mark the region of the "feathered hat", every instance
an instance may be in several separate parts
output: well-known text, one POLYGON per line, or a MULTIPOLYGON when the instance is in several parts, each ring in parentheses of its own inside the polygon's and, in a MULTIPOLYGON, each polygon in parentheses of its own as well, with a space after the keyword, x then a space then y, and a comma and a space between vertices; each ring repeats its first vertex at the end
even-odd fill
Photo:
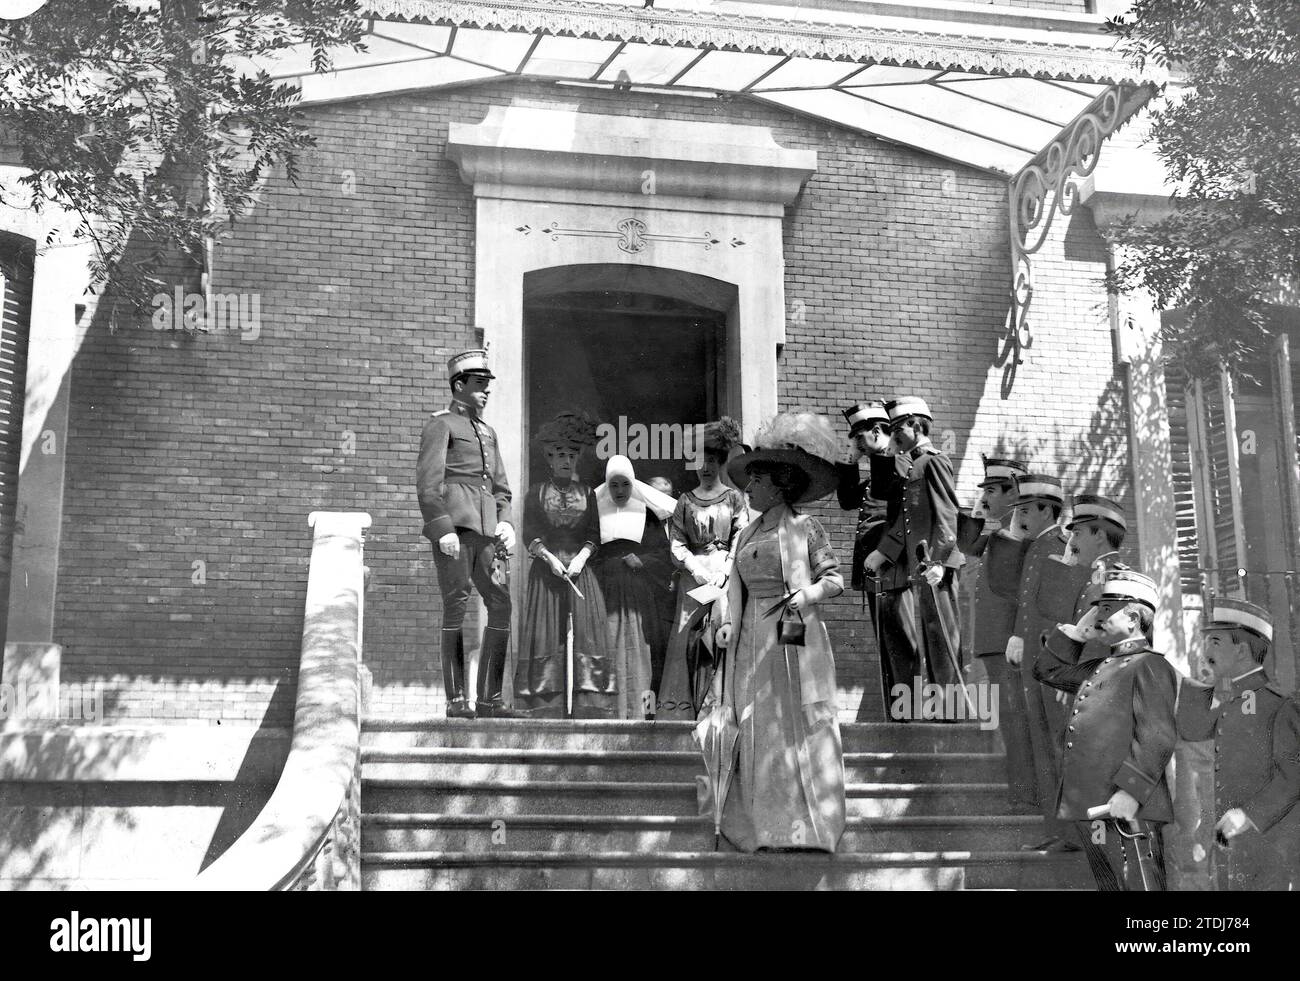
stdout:
POLYGON ((703 428, 702 439, 703 449, 719 456, 725 459, 733 447, 741 443, 741 431, 738 423, 732 417, 724 416, 717 421, 706 423, 703 428))
POLYGON ((793 504, 803 504, 826 497, 837 488, 837 475, 832 461, 838 457, 842 445, 828 417, 809 412, 790 412, 779 414, 760 427, 755 437, 755 449, 730 461, 727 466, 729 475, 736 485, 743 488, 747 481, 747 469, 758 462, 790 465, 801 469, 809 479, 809 487, 793 504))
POLYGON ((542 444, 565 444, 582 448, 596 444, 597 423, 595 419, 582 410, 566 410, 559 413, 539 429, 535 437, 536 441, 542 444))

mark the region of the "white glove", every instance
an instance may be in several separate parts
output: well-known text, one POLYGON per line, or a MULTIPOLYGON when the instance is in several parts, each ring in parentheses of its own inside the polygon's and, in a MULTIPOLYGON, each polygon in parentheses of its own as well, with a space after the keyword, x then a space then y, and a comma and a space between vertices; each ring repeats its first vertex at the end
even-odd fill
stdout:
POLYGON ((458 533, 452 532, 441 537, 438 542, 439 548, 443 554, 453 559, 459 558, 460 548, 458 533))
POLYGON ((1109 804, 1111 816, 1117 819, 1129 821, 1135 818, 1139 809, 1139 804, 1136 798, 1125 790, 1121 789, 1115 792, 1109 800, 1109 804))
POLYGON ((514 530, 510 523, 502 521, 497 524, 495 529, 494 536, 504 547, 508 551, 513 551, 516 539, 514 530))
POLYGON ((876 549, 866 557, 865 565, 872 573, 878 573, 881 567, 889 561, 888 557, 876 549))
POLYGON ((938 586, 942 582, 944 575, 944 567, 933 564, 926 568, 924 575, 926 582, 931 586, 938 586))
POLYGON ((1230 839, 1248 830, 1257 828, 1241 808, 1232 808, 1225 812, 1216 824, 1216 830, 1222 833, 1224 837, 1230 839))
POLYGON ((1008 640, 1005 651, 1006 660, 1011 664, 1019 666, 1022 660, 1024 643, 1023 639, 1017 636, 1013 636, 1008 640))
POLYGON ((731 639, 732 629, 730 624, 724 624, 718 628, 715 637, 715 642, 718 647, 723 648, 728 647, 731 639))

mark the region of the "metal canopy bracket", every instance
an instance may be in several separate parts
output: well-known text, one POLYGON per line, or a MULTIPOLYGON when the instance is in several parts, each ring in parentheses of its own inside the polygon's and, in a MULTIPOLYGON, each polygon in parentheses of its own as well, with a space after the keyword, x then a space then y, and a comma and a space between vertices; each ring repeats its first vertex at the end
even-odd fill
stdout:
POLYGON ((1080 184, 1092 174, 1098 164, 1104 141, 1134 115, 1156 92, 1153 86, 1112 85, 1010 180, 1008 197, 1012 279, 1011 303, 1006 326, 1006 342, 1016 364, 1021 363, 1020 351, 1033 345, 1028 317, 1033 295, 1033 270, 1030 258, 1045 244, 1057 214, 1069 217, 1080 202, 1080 184))

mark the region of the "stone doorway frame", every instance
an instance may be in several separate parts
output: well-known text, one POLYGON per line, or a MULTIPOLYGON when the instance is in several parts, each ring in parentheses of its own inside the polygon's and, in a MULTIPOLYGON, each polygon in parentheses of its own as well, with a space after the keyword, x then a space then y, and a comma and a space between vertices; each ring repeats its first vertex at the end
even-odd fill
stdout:
MULTIPOLYGON (((526 472, 527 399, 522 381, 525 368, 523 328, 524 276, 544 270, 616 263, 629 268, 629 279, 662 284, 682 272, 681 282, 716 281, 735 296, 726 309, 726 408, 739 422, 748 441, 762 419, 777 412, 777 355, 785 340, 783 217, 816 167, 816 152, 778 147, 768 127, 641 118, 580 112, 577 106, 519 101, 491 108, 482 124, 450 124, 447 154, 475 196, 475 327, 489 347, 492 367, 498 378, 487 418, 496 430, 516 499, 526 488, 516 486, 526 472)), ((513 573, 517 612, 522 572, 521 549, 516 549, 513 573)))

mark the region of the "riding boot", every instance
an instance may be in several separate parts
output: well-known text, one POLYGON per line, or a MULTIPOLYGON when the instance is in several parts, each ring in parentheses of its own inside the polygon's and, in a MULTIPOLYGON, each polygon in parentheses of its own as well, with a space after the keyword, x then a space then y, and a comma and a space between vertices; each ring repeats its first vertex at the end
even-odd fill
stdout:
POLYGON ((480 718, 513 718, 519 716, 504 704, 502 689, 509 638, 509 629, 490 627, 485 628, 478 662, 476 709, 480 718))
POLYGON ((444 686, 447 701, 446 718, 475 718, 475 713, 465 697, 464 658, 463 640, 459 629, 443 629, 441 636, 441 656, 444 686))

